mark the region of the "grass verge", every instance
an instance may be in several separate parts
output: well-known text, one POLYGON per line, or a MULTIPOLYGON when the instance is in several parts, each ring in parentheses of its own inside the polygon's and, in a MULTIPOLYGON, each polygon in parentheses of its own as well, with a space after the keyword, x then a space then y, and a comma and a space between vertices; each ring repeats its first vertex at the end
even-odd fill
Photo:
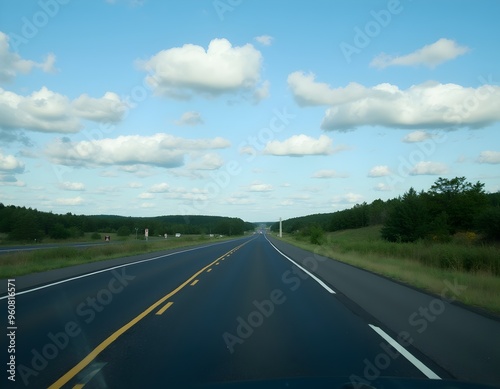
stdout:
POLYGON ((304 238, 285 234, 282 239, 301 248, 350 264, 436 294, 442 293, 444 280, 454 280, 467 288, 456 298, 461 302, 470 306, 483 309, 495 314, 500 314, 500 277, 495 275, 496 269, 490 267, 477 269, 473 266, 466 268, 460 265, 460 258, 474 258, 473 262, 485 257, 500 260, 500 249, 496 247, 475 246, 456 242, 443 244, 432 244, 419 242, 403 244, 387 242, 380 238, 380 227, 369 227, 359 229, 339 231, 327 234, 323 237, 321 245, 312 244, 304 238), (450 261, 443 262, 442 258, 448 258, 450 261))
MULTIPOLYGON (((194 246, 216 240, 201 236, 184 236, 180 238, 165 240, 160 240, 140 241, 130 240, 118 243, 106 244, 84 248, 77 248, 69 246, 53 248, 41 249, 30 251, 23 251, 0 255, 0 279, 8 278, 70 266, 116 258, 189 246, 194 246)), ((217 239, 218 242, 223 239, 217 239)))

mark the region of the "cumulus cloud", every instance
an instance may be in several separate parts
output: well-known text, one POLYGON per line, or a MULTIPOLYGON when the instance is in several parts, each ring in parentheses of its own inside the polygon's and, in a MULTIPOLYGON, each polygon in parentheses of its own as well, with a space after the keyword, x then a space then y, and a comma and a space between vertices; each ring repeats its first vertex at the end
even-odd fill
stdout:
POLYGON ((289 74, 287 81, 296 102, 301 106, 335 105, 357 100, 364 97, 374 95, 378 92, 375 90, 371 90, 357 83, 350 83, 344 88, 331 88, 328 84, 315 81, 315 75, 311 73, 307 74, 300 71, 289 74))
POLYGON ((490 79, 477 88, 463 86, 456 84, 443 84, 431 81, 412 86, 405 90, 388 83, 379 84, 369 88, 356 83, 350 83, 344 88, 333 88, 325 83, 316 82, 314 74, 306 74, 300 71, 289 74, 288 84, 295 100, 301 106, 331 106, 326 112, 321 127, 325 130, 348 131, 363 125, 414 129, 418 128, 449 129, 459 127, 482 128, 500 120, 500 112, 497 108, 500 104, 500 87, 490 79))
POLYGON ((378 177, 387 176, 391 174, 391 172, 388 166, 384 165, 379 165, 374 167, 369 171, 368 176, 369 177, 378 177))
POLYGON ((218 137, 211 139, 187 139, 161 133, 148 136, 133 135, 87 141, 72 142, 66 139, 58 139, 47 145, 45 153, 53 163, 72 166, 84 166, 88 167, 118 165, 126 166, 141 165, 147 165, 167 168, 178 167, 184 164, 184 158, 187 153, 206 150, 226 148, 230 146, 230 142, 222 138, 218 137))
POLYGON ((384 183, 377 183, 373 189, 376 191, 391 191, 392 189, 388 184, 384 183))
POLYGON ((276 140, 268 142, 263 151, 263 153, 277 156, 294 156, 317 155, 330 155, 335 151, 332 145, 332 139, 325 135, 321 135, 318 139, 302 134, 298 135, 295 135, 283 141, 278 141, 276 140))
POLYGON ((83 183, 77 182, 62 182, 59 186, 60 189, 71 191, 83 191, 85 190, 85 186, 83 183))
POLYGON ((106 92, 102 98, 92 98, 85 94, 80 96, 72 102, 73 114, 80 118, 98 122, 119 122, 128 108, 127 104, 123 101, 122 101, 118 95, 112 92, 106 92))
POLYGON ((46 72, 55 72, 54 62, 55 64, 55 56, 53 53, 49 53, 44 61, 39 63, 35 62, 36 61, 22 59, 17 53, 10 51, 9 44, 9 37, 4 33, 0 31, 0 82, 8 82, 12 80, 20 73, 25 74, 31 72, 33 68, 39 68, 46 72))
POLYGON ((358 203, 363 199, 363 195, 350 192, 343 195, 339 195, 334 197, 333 199, 333 203, 336 204, 353 204, 358 203))
POLYGON ((219 155, 215 153, 206 153, 201 156, 201 158, 196 159, 187 166, 189 169, 196 170, 215 170, 223 166, 224 162, 223 158, 219 155))
POLYGON ((401 56, 393 56, 383 53, 374 58, 370 64, 372 66, 381 69, 391 66, 415 66, 422 65, 433 68, 445 62, 453 59, 468 52, 469 48, 465 46, 460 46, 454 41, 446 38, 442 38, 437 41, 429 45, 427 45, 409 54, 401 56))
POLYGON ((449 171, 446 165, 442 163, 429 161, 421 161, 414 166, 409 173, 411 175, 440 175, 445 174, 449 171))
POLYGON ((78 196, 77 197, 71 198, 60 198, 56 199, 56 203, 60 205, 70 206, 74 206, 83 204, 84 203, 84 199, 82 197, 78 196))
POLYGON ((43 86, 39 91, 34 92, 27 96, 22 96, 0 88, 0 129, 23 129, 44 132, 75 133, 82 128, 81 120, 86 119, 98 122, 117 122, 121 120, 127 108, 126 104, 114 93, 108 92, 101 98, 96 99, 83 95, 72 101, 65 96, 52 91, 43 86))
POLYGON ((402 140, 403 142, 408 143, 414 143, 421 142, 432 137, 432 135, 424 131, 418 130, 410 133, 405 136, 402 140))
POLYGON ((183 113, 180 119, 175 122, 178 125, 187 125, 192 126, 199 125, 204 123, 203 118, 202 118, 200 113, 195 111, 189 111, 184 113, 183 113))
POLYGON ((477 88, 464 87, 454 84, 442 84, 430 82, 412 86, 406 90, 400 90, 397 86, 389 84, 381 84, 373 87, 371 92, 356 100, 333 106, 327 110, 320 127, 325 130, 348 131, 364 125, 400 128, 419 128, 448 129, 459 127, 482 128, 500 120, 500 86, 484 85, 477 88))
POLYGON ((24 163, 12 155, 4 155, 0 150, 0 172, 7 172, 10 174, 18 173, 22 173, 24 171, 25 167, 24 163))
POLYGON ((269 46, 271 45, 274 38, 268 35, 262 35, 254 38, 257 42, 265 46, 269 46))
POLYGON ((480 153, 478 160, 479 163, 496 164, 500 164, 500 152, 498 151, 484 151, 480 153))
POLYGON ((324 169, 326 170, 320 170, 316 172, 312 175, 312 178, 318 178, 322 179, 333 178, 346 178, 347 176, 346 174, 340 173, 334 170, 328 170, 324 169))
POLYGON ((178 99, 189 99, 196 94, 211 97, 227 93, 253 92, 259 87, 262 58, 261 53, 250 44, 235 48, 227 39, 214 39, 209 44, 207 50, 200 46, 192 44, 186 44, 182 46, 160 51, 149 59, 144 61, 137 61, 138 67, 150 74, 146 77, 146 82, 150 85, 156 94, 178 99))
POLYGON ((267 192, 272 191, 274 190, 273 186, 269 184, 259 183, 254 183, 249 186, 248 189, 251 192, 267 192))

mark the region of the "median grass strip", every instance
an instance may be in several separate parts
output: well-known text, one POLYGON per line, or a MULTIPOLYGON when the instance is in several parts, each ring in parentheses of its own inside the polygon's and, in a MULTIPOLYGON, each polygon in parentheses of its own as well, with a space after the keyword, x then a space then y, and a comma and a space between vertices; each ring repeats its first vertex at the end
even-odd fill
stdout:
MULTIPOLYGON (((110 244, 105 244, 83 248, 79 248, 68 246, 10 253, 0 255, 0 279, 8 278, 70 266, 109 259, 134 255, 202 244, 212 241, 204 236, 186 236, 184 237, 166 240, 155 240, 145 241, 131 240, 110 244)), ((216 239, 218 241, 228 238, 216 239)))
POLYGON ((468 305, 484 309, 496 314, 500 314, 500 277, 498 273, 500 258, 500 247, 472 244, 465 242, 435 243, 424 242, 408 243, 403 244, 384 241, 380 236, 380 227, 367 227, 358 229, 346 230, 325 234, 320 245, 311 244, 307 239, 296 235, 285 235, 282 239, 297 246, 317 253, 373 272, 428 291, 437 294, 441 293, 443 286, 443 280, 451 280, 455 279, 462 285, 466 285, 466 290, 457 298, 462 302, 468 305))

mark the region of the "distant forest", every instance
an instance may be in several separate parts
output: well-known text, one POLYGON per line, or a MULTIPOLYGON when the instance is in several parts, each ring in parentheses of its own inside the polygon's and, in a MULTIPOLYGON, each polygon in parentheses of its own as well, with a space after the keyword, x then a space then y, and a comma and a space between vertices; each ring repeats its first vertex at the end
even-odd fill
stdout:
POLYGON ((7 234, 7 239, 13 241, 41 241, 46 238, 59 239, 77 238, 82 236, 86 233, 94 233, 98 239, 100 233, 116 233, 120 236, 136 235, 136 229, 140 237, 144 236, 144 230, 148 228, 149 236, 155 236, 167 234, 171 235, 176 233, 187 234, 204 234, 241 235, 246 231, 253 230, 255 226, 238 218, 211 216, 179 216, 137 217, 127 217, 108 215, 76 215, 71 213, 61 214, 55 214, 51 212, 42 212, 35 209, 10 205, 8 207, 0 202, 0 233, 7 234))
MULTIPOLYGON (((283 232, 300 234, 312 237, 311 241, 318 243, 323 231, 333 231, 364 227, 374 225, 383 225, 381 232, 384 239, 396 242, 411 242, 421 239, 444 242, 450 240, 452 236, 458 233, 467 233, 471 240, 482 239, 492 241, 500 241, 500 192, 494 193, 485 193, 483 183, 478 182, 474 184, 466 181, 466 177, 457 177, 452 179, 439 178, 427 191, 416 192, 412 187, 403 196, 385 201, 378 199, 369 204, 365 202, 348 209, 331 213, 316 214, 288 219, 282 222, 283 232)), ((280 224, 276 223, 271 226, 271 230, 277 232, 280 224)))

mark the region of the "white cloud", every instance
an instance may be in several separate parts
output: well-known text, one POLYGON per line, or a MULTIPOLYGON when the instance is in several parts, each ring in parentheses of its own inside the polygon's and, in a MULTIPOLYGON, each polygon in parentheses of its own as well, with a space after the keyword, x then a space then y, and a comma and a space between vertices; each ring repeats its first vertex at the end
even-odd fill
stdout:
POLYGON ((500 152, 498 151, 484 151, 482 152, 481 152, 479 157, 478 160, 479 163, 498 164, 500 164, 500 152))
POLYGON ((270 82, 266 80, 260 86, 256 88, 253 94, 253 99, 255 103, 257 103, 269 97, 270 94, 269 91, 270 82))
POLYGON ((60 189, 72 191, 83 191, 85 190, 85 186, 83 183, 77 182, 62 182, 59 186, 60 189))
POLYGON ((249 186, 248 189, 251 192, 267 192, 272 191, 274 190, 273 186, 269 184, 259 183, 254 183, 249 186))
POLYGON ((500 120, 500 86, 492 85, 483 85, 477 88, 464 87, 454 84, 442 84, 431 82, 422 84, 412 86, 406 90, 400 90, 397 86, 389 84, 381 84, 374 87, 362 97, 356 100, 337 105, 327 110, 321 126, 325 130, 349 131, 363 125, 402 128, 432 128, 449 129, 457 127, 482 128, 500 120))
POLYGON ((141 188, 143 186, 142 183, 136 182, 131 182, 127 185, 131 188, 141 188))
POLYGON ((140 194, 139 193, 138 198, 143 199, 152 199, 156 196, 152 193, 145 192, 140 194))
POLYGON ((164 193, 169 191, 170 189, 170 185, 167 183, 159 183, 161 184, 156 184, 152 186, 149 190, 149 192, 154 193, 164 193))
POLYGON ((315 75, 311 73, 307 75, 300 71, 296 71, 288 76, 288 85, 291 90, 295 100, 301 106, 334 105, 339 104, 343 104, 350 101, 354 101, 372 94, 376 94, 376 92, 356 83, 350 83, 344 88, 331 88, 327 83, 319 83, 315 81, 315 75))
POLYGON ((43 86, 39 91, 34 91, 30 96, 22 96, 0 88, 0 129, 24 129, 42 132, 74 133, 79 131, 82 127, 81 119, 86 119, 98 122, 117 122, 121 120, 127 109, 126 105, 116 94, 108 92, 101 98, 96 99, 83 95, 71 102, 67 97, 52 91, 43 86))
POLYGON ((429 161, 421 161, 415 165, 412 169, 409 174, 412 175, 440 175, 445 174, 449 171, 446 165, 442 163, 429 161))
POLYGON ((203 124, 204 122, 203 118, 202 118, 200 113, 195 111, 190 111, 183 113, 180 119, 175 122, 175 124, 180 125, 186 125, 193 126, 203 124))
POLYGON ((84 199, 82 197, 78 196, 79 197, 69 198, 60 198, 56 199, 56 203, 60 205, 73 206, 80 205, 84 203, 84 199))
POLYGON ((102 98, 92 98, 85 94, 81 95, 72 102, 73 112, 77 117, 98 122, 120 122, 128 108, 127 104, 123 100, 122 102, 118 95, 112 92, 106 92, 102 98))
POLYGON ((327 135, 321 135, 318 139, 302 134, 298 135, 295 135, 283 141, 278 141, 276 140, 268 142, 263 151, 265 154, 269 154, 277 156, 294 156, 317 155, 329 155, 333 153, 332 141, 327 135))
POLYGON ((391 174, 391 172, 388 166, 384 165, 379 165, 374 167, 369 171, 368 176, 369 177, 378 177, 387 176, 391 174))
POLYGON ((11 174, 17 173, 21 173, 24 171, 25 167, 24 163, 16 158, 12 155, 4 155, 0 150, 0 172, 7 172, 11 174))
POLYGON ((402 140, 403 142, 408 143, 412 143, 421 142, 432 137, 432 135, 424 131, 418 130, 410 133, 405 136, 402 140))
POLYGON ((39 63, 29 60, 22 59, 17 53, 9 51, 9 37, 4 33, 0 31, 0 82, 8 82, 12 80, 20 73, 29 73, 34 68, 39 68, 46 72, 55 72, 54 64, 55 62, 55 55, 51 53, 48 54, 44 62, 39 63))
POLYGON ((190 163, 187 167, 193 170, 215 170, 223 166, 224 162, 223 158, 219 155, 215 153, 207 153, 202 155, 202 157, 190 163))
POLYGON ((257 42, 265 46, 269 46, 271 45, 274 38, 268 35, 262 35, 254 38, 257 42))
POLYGON ((377 191, 391 191, 392 189, 388 184, 384 183, 377 183, 373 189, 377 191))
POLYGON ((185 154, 195 151, 226 148, 230 146, 230 142, 222 138, 218 137, 211 139, 187 139, 160 133, 149 136, 133 135, 87 141, 73 142, 63 139, 59 139, 49 144, 45 149, 45 153, 54 163, 72 166, 97 166, 120 165, 124 166, 137 165, 147 165, 167 168, 183 166, 185 154))
POLYGON ((233 47, 227 39, 213 39, 206 50, 200 46, 189 44, 161 51, 145 61, 138 61, 138 67, 150 73, 145 79, 157 94, 179 99, 189 99, 195 94, 200 94, 206 96, 216 96, 226 93, 238 93, 244 91, 254 91, 260 81, 260 75, 262 59, 261 53, 250 44, 239 47, 233 47))
POLYGON ((429 45, 427 45, 409 54, 402 56, 391 56, 383 53, 374 58, 370 64, 371 66, 382 69, 391 66, 415 66, 422 65, 433 68, 440 64, 453 59, 468 52, 469 48, 465 46, 460 46, 454 41, 446 38, 442 38, 437 41, 429 45))
POLYGON ((334 197, 333 199, 333 203, 336 204, 353 204, 358 203, 363 199, 363 195, 350 192, 343 195, 339 195, 334 197))
POLYGON ((346 178, 347 176, 346 174, 340 173, 334 170, 328 170, 324 169, 326 170, 320 170, 316 172, 312 175, 312 178, 318 178, 322 179, 331 178, 346 178))

